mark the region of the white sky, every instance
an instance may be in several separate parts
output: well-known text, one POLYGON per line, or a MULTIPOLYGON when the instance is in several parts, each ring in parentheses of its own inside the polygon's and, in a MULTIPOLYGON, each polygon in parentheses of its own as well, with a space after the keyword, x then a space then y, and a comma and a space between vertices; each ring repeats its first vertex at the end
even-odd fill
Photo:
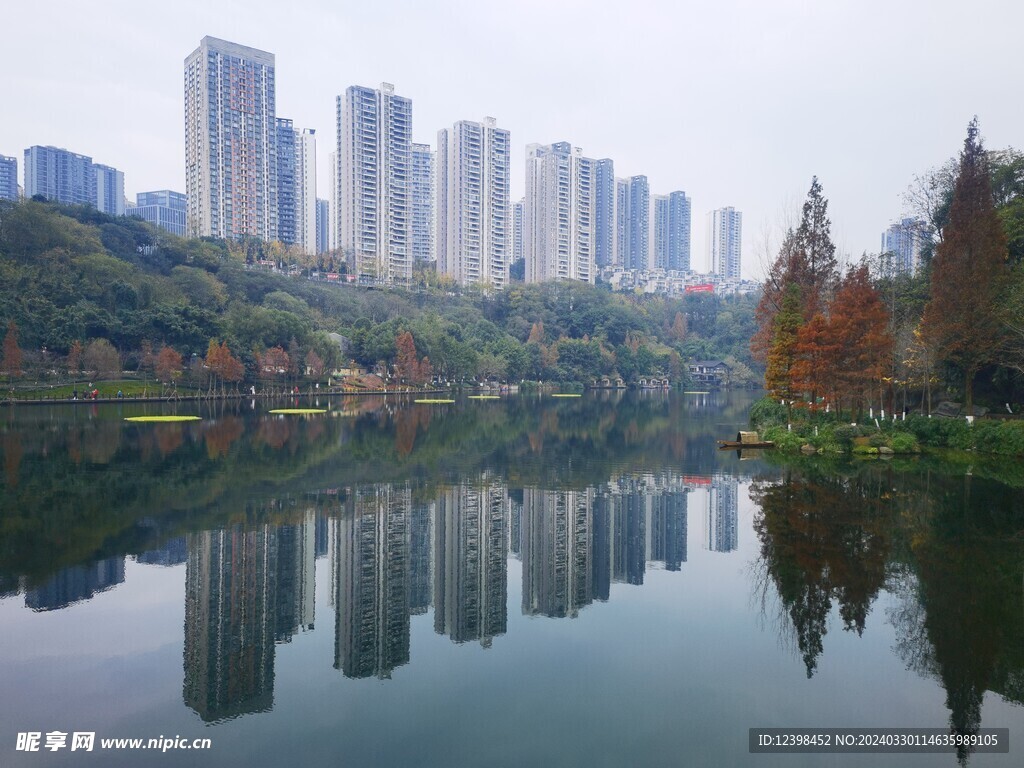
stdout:
POLYGON ((705 268, 706 212, 730 204, 743 212, 743 276, 759 278, 766 234, 777 244, 779 225, 799 207, 816 173, 830 202, 834 238, 844 254, 878 250, 880 233, 903 211, 902 193, 913 178, 958 152, 971 116, 977 114, 988 147, 1024 146, 1024 107, 1020 32, 1024 27, 1024 4, 1016 0, 887 0, 718 0, 714 2, 655 0, 391 0, 318 2, 177 0, 171 3, 6 0, 0 14, 5 65, 0 73, 0 154, 17 156, 21 173, 24 148, 36 144, 63 146, 125 171, 127 195, 161 187, 184 191, 183 60, 207 34, 275 53, 278 115, 318 131, 319 196, 326 197, 326 160, 335 143, 335 96, 352 84, 375 86, 385 80, 413 101, 414 140, 436 144, 436 131, 458 120, 494 116, 513 137, 513 197, 522 196, 526 143, 568 140, 590 157, 614 159, 617 176, 647 174, 653 194, 682 189, 693 199, 693 266, 705 268))

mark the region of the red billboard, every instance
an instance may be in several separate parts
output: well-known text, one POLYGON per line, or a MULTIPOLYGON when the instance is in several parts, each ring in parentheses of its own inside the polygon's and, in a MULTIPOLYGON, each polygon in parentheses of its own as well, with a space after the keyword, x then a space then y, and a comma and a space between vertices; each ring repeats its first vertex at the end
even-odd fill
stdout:
POLYGON ((700 285, 688 286, 684 289, 686 293, 714 293, 714 284, 702 284, 700 285))

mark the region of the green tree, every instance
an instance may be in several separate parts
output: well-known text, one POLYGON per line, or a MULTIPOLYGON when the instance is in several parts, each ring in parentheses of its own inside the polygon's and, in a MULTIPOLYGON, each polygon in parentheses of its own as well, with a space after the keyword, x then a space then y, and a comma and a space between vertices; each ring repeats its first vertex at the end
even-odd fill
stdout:
POLYGON ((766 387, 772 396, 786 401, 788 408, 798 395, 795 367, 798 361, 797 346, 800 330, 804 322, 803 318, 800 287, 791 283, 787 288, 783 298, 781 308, 774 318, 772 343, 768 354, 765 381, 766 387))
POLYGON ((997 361, 999 339, 1003 330, 1003 310, 997 298, 1005 283, 1007 255, 1007 240, 995 208, 988 165, 975 117, 969 124, 949 212, 949 221, 936 251, 932 266, 931 297, 923 316, 923 331, 926 338, 935 345, 943 359, 957 367, 963 378, 965 404, 969 412, 973 404, 974 377, 983 366, 997 361))

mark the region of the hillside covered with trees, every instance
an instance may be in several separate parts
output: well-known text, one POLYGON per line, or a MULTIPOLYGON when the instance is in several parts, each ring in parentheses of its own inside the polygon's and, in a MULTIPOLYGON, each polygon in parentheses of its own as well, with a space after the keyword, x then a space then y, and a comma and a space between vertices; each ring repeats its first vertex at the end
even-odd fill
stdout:
POLYGON ((758 382, 748 349, 756 297, 724 298, 706 294, 677 298, 613 293, 604 287, 576 283, 514 284, 502 292, 457 291, 425 277, 414 291, 331 284, 263 268, 258 250, 249 243, 178 238, 136 219, 110 217, 87 207, 72 207, 31 200, 0 206, 0 333, 6 334, 0 376, 11 381, 73 380, 77 377, 115 378, 125 369, 169 381, 179 377, 196 385, 228 386, 269 379, 283 384, 317 380, 349 360, 412 384, 436 378, 457 382, 538 380, 589 383, 597 377, 618 375, 628 382, 645 375, 667 375, 676 383, 686 383, 686 360, 720 358, 731 363, 734 383, 758 382), (344 350, 331 333, 347 339, 344 350))

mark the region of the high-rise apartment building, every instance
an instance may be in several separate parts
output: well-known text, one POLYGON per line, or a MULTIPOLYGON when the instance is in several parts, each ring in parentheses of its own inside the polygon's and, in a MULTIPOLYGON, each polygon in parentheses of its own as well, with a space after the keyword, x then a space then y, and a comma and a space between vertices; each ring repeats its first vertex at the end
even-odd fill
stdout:
POLYGON ((614 183, 615 196, 614 211, 613 254, 613 264, 619 266, 625 266, 629 257, 630 248, 629 223, 630 190, 629 181, 625 179, 617 178, 614 183))
POLYGON ((15 157, 11 157, 0 155, 0 199, 15 200, 18 198, 18 177, 17 160, 15 157))
POLYGON ((185 194, 168 190, 159 190, 139 193, 137 197, 136 206, 125 209, 125 215, 139 217, 176 235, 184 237, 186 233, 186 220, 187 200, 185 194))
POLYGON ((532 144, 527 146, 526 189, 524 217, 525 282, 539 282, 551 280, 578 280, 594 283, 596 272, 594 253, 594 217, 596 161, 583 156, 581 149, 564 142, 549 145, 532 144))
POLYGON ((96 205, 96 176, 91 157, 74 153, 61 148, 37 145, 26 149, 24 155, 25 166, 24 170, 25 196, 29 199, 39 194, 49 200, 65 204, 96 205))
POLYGON ((507 284, 509 263, 510 165, 510 132, 497 127, 495 119, 488 117, 482 122, 458 121, 451 130, 443 129, 438 133, 437 168, 437 251, 438 271, 454 278, 460 285, 483 284, 502 290, 507 284))
POLYGON ((709 268, 712 273, 731 278, 741 278, 741 251, 742 213, 731 207, 725 207, 708 212, 708 231, 707 252, 709 268))
POLYGON ((292 245, 298 242, 296 223, 296 133, 291 119, 276 118, 276 188, 277 230, 274 238, 287 245, 292 245))
POLYGON ((881 243, 881 252, 889 258, 889 265, 893 272, 911 274, 917 271, 921 264, 923 247, 930 239, 930 233, 928 227, 922 220, 913 218, 904 218, 899 222, 892 225, 882 234, 881 243))
POLYGON ((656 195, 652 197, 651 241, 654 266, 661 269, 681 271, 690 271, 690 261, 691 202, 684 192, 677 191, 666 195, 656 195))
POLYGON ((328 200, 318 198, 316 201, 316 254, 322 254, 329 250, 330 246, 330 204, 328 200))
POLYGON ((295 133, 295 191, 296 241, 307 255, 317 254, 317 212, 316 141, 314 129, 304 129, 295 133))
POLYGON ((426 263, 436 260, 435 240, 435 155, 429 144, 413 143, 411 147, 412 166, 411 189, 412 207, 411 240, 412 256, 415 263, 426 263))
POLYGON ((339 248, 338 232, 339 228, 340 206, 338 195, 340 179, 337 150, 329 153, 328 165, 329 169, 329 199, 329 215, 328 224, 329 228, 327 244, 327 250, 334 251, 339 248))
POLYGON ((614 165, 612 159, 601 159, 596 162, 595 187, 595 259, 598 267, 614 265, 616 223, 615 219, 616 201, 616 182, 614 174, 614 165))
POLYGON ((270 241, 278 237, 277 202, 277 137, 274 54, 207 36, 185 61, 184 78, 185 106, 185 159, 188 232, 196 236, 235 237, 251 236, 270 241))
POLYGON ((628 257, 624 264, 627 268, 638 269, 646 269, 651 266, 649 242, 650 232, 650 197, 648 179, 643 174, 629 178, 629 202, 627 224, 629 243, 628 257))
POLYGON ((93 169, 95 176, 96 199, 95 204, 99 211, 115 216, 125 215, 124 174, 115 168, 106 165, 94 164, 93 169))
POLYGON ((521 198, 520 200, 513 203, 512 211, 511 248, 511 264, 515 264, 524 258, 524 244, 523 240, 524 234, 524 220, 525 198, 521 198))
POLYGON ((411 215, 410 187, 412 103, 410 99, 396 95, 392 84, 383 83, 379 89, 353 86, 337 97, 338 195, 340 206, 338 225, 338 242, 349 262, 350 269, 360 280, 390 284, 409 284, 412 274, 412 257, 410 245, 411 215))

